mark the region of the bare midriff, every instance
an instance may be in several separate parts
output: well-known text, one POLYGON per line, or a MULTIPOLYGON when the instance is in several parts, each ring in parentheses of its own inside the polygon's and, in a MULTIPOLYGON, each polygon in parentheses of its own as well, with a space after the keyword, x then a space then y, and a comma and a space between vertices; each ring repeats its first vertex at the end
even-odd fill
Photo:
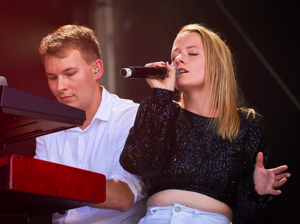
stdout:
POLYGON ((175 204, 180 204, 192 208, 207 212, 217 213, 227 217, 231 222, 233 218, 233 213, 230 207, 224 203, 220 201, 205 195, 199 193, 188 191, 171 189, 167 190, 161 191, 153 195, 149 198, 147 202, 147 206, 172 206, 175 204))

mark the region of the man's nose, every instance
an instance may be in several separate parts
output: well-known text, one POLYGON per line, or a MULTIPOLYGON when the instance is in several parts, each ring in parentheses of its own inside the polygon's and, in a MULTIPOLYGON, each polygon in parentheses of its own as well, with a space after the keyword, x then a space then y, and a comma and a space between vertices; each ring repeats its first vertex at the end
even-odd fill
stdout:
POLYGON ((67 88, 67 84, 68 82, 65 77, 58 77, 57 81, 58 83, 57 82, 57 87, 58 91, 61 91, 59 92, 66 90, 67 88))

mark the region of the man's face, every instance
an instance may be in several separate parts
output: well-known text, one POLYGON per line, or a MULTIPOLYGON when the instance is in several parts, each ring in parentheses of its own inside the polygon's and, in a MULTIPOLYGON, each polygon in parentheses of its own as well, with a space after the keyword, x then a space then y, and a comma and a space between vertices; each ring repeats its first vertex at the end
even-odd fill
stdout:
MULTIPOLYGON (((91 107, 94 102, 93 99, 95 93, 100 93, 95 89, 98 88, 99 90, 98 78, 92 65, 88 65, 82 57, 80 51, 76 50, 69 50, 66 57, 62 58, 51 55, 46 55, 44 59, 44 64, 48 81, 49 88, 56 98, 58 102, 74 107, 87 111, 91 107)), ((102 73, 102 67, 101 70, 102 73)))

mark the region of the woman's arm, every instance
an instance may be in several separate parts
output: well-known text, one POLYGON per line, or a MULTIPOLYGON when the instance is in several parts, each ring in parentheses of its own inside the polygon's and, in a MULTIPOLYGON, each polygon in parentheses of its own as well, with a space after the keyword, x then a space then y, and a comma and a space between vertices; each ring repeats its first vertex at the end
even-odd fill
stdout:
POLYGON ((169 146, 175 131, 174 129, 174 125, 180 112, 180 106, 172 101, 174 92, 165 89, 153 88, 153 96, 146 98, 141 104, 138 111, 134 126, 131 129, 128 137, 126 141, 124 149, 120 157, 120 163, 124 169, 133 174, 148 177, 154 176, 160 173, 161 169, 164 165, 164 159, 163 157, 164 151, 169 149, 169 146))
MULTIPOLYGON (((260 195, 257 190, 261 193, 261 186, 255 186, 254 179, 254 172, 256 165, 266 167, 272 167, 269 158, 270 150, 270 136, 263 116, 257 115, 252 115, 247 118, 248 131, 244 151, 243 178, 238 187, 237 209, 240 216, 245 223, 263 223, 270 222, 276 215, 280 207, 280 203, 279 196, 271 195, 269 190, 265 192, 265 195, 260 195), (258 164, 255 162, 258 158, 258 164), (264 158, 261 158, 262 154, 264 158)), ((256 184, 258 184, 257 180, 262 178, 262 176, 257 178, 257 174, 255 174, 256 184)), ((258 171, 257 166, 256 171, 257 173, 258 171)))

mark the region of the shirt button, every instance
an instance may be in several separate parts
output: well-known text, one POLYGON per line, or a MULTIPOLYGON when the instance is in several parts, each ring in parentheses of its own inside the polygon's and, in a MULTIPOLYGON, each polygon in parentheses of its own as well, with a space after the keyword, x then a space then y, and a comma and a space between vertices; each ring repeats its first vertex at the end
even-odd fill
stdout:
POLYGON ((175 207, 175 212, 180 212, 181 211, 180 207, 175 207))

